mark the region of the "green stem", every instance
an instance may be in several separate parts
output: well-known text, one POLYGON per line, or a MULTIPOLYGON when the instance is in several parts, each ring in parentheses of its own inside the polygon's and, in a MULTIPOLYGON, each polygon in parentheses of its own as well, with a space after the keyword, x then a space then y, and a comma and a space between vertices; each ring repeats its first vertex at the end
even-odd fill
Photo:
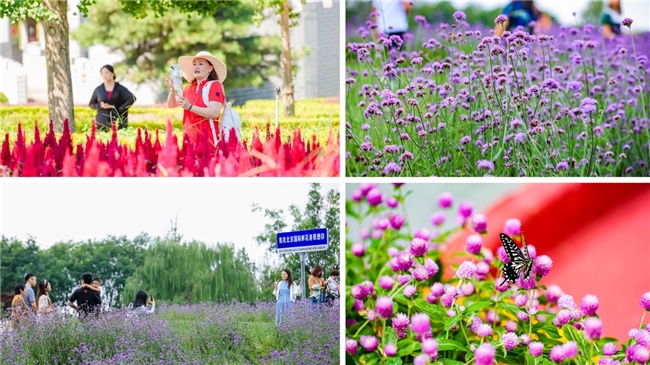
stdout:
POLYGON ((644 311, 644 313, 643 313, 639 328, 640 330, 643 325, 644 320, 645 316, 648 311, 644 311))

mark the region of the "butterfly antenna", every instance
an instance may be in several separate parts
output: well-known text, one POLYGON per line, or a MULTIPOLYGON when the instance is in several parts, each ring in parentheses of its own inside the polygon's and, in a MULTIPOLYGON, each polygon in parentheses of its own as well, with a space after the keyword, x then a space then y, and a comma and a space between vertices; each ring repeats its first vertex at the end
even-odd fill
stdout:
POLYGON ((504 277, 503 281, 498 285, 499 287, 503 285, 504 282, 506 282, 506 278, 504 277))

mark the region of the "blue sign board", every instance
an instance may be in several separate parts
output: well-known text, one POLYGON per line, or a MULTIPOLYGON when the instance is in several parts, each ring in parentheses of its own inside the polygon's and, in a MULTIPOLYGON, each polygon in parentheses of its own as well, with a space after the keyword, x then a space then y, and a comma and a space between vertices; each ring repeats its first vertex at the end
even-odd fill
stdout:
POLYGON ((318 228, 318 229, 290 232, 277 233, 277 241, 278 253, 291 253, 326 250, 328 246, 328 236, 327 228, 318 228))

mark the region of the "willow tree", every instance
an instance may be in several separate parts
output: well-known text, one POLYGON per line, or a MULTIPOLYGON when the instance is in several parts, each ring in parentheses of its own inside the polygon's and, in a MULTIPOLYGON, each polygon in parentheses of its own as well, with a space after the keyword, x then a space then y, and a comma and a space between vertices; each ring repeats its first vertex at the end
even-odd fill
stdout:
POLYGON ((124 292, 124 304, 133 300, 137 291, 143 290, 155 297, 169 303, 194 303, 210 301, 217 302, 229 302, 233 300, 241 302, 254 302, 257 298, 259 292, 255 284, 254 275, 255 267, 250 262, 244 250, 236 251, 233 245, 220 243, 213 246, 208 246, 204 243, 195 241, 182 243, 177 240, 159 239, 145 254, 144 264, 127 281, 124 292))

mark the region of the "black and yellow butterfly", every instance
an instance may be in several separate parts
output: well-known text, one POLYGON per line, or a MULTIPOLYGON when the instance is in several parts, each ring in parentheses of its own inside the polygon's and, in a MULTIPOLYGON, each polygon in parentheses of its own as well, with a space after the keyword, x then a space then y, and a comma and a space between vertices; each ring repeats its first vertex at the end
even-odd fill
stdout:
POLYGON ((501 286, 506 281, 513 283, 520 277, 522 272, 524 273, 524 279, 528 279, 533 267, 533 260, 529 255, 527 246, 522 231, 523 247, 523 254, 517 245, 508 235, 501 233, 500 236, 501 241, 507 255, 511 261, 504 265, 503 271, 504 279, 499 286, 501 286))

